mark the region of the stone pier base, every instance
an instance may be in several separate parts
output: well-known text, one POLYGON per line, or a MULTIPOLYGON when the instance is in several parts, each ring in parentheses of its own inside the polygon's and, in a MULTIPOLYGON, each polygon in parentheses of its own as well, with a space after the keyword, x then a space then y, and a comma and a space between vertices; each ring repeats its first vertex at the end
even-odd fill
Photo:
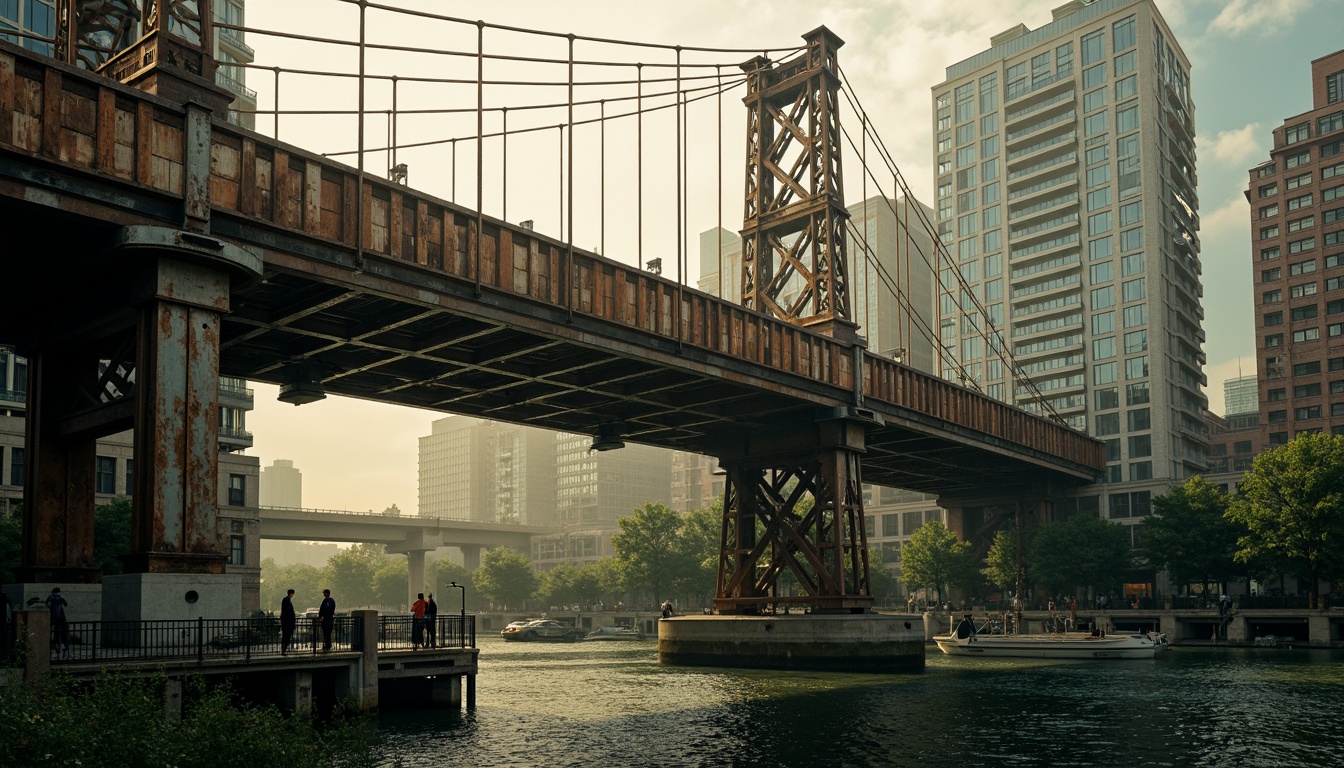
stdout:
POLYGON ((921 672, 925 664, 924 626, 921 617, 913 615, 891 616, 871 614, 839 615, 813 614, 773 616, 688 616, 659 620, 659 662, 666 665, 874 672, 921 672))

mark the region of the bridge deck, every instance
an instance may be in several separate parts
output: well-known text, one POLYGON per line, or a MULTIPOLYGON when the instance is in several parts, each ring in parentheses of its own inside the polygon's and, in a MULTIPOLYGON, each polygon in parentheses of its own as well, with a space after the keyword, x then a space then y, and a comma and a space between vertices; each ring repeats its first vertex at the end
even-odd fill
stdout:
POLYGON ((650 274, 375 177, 360 179, 355 169, 226 123, 212 122, 208 150, 193 144, 189 115, 181 106, 0 42, 0 205, 7 219, 29 221, 6 256, 12 274, 35 274, 24 297, 0 311, 0 340, 13 341, 34 317, 70 309, 115 309, 114 275, 98 271, 96 243, 127 223, 199 228, 264 256, 265 279, 236 287, 220 338, 222 374, 282 384, 287 366, 300 359, 314 366, 330 393, 590 434, 602 423, 618 422, 626 440, 705 453, 733 436, 816 419, 818 411, 861 405, 880 416, 885 425, 871 429, 863 476, 871 482, 933 492, 973 491, 1041 475, 1091 481, 1105 465, 1102 444, 973 391, 650 274))

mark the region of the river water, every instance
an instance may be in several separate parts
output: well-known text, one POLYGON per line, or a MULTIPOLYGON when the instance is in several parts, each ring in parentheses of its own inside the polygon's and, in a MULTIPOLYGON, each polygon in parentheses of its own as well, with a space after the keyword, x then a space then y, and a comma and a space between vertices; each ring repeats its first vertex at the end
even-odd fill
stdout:
POLYGON ((524 645, 488 638, 482 641, 475 711, 388 712, 380 717, 385 766, 920 766, 926 768, 981 766, 1265 766, 1344 766, 1344 652, 1276 649, 1175 649, 1150 661, 1068 661, 948 658, 931 646, 925 674, 893 676, 663 667, 656 662, 656 640, 524 645))

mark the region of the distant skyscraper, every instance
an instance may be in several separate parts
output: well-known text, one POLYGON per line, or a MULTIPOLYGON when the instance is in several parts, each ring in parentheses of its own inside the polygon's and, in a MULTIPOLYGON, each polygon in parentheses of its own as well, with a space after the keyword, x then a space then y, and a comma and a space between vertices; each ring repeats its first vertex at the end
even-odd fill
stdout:
POLYGON ((423 516, 536 525, 552 525, 555 520, 555 479, 556 475, 555 432, 461 416, 450 416, 433 422, 431 435, 420 437, 419 460, 419 514, 423 516))
POLYGON ((1225 380, 1224 385, 1224 416, 1229 416, 1257 413, 1259 409, 1258 394, 1258 382, 1256 376, 1252 375, 1225 380))
POLYGON ((273 461, 272 465, 260 468, 260 504, 264 507, 302 508, 302 473, 291 460, 278 459, 273 461))
POLYGON ((1325 431, 1344 434, 1344 108, 1344 54, 1344 49, 1311 62, 1313 109, 1288 118, 1274 132, 1270 160, 1251 169, 1247 196, 1251 203, 1253 247, 1251 257, 1256 299, 1257 371, 1264 398, 1260 405, 1260 428, 1269 447, 1285 444, 1296 434, 1325 431))
MULTIPOLYGON (((937 226, 955 264, 941 266, 939 304, 941 342, 986 394, 1037 412, 1053 410, 1072 426, 1105 442, 1108 465, 1102 483, 1080 490, 1075 507, 1126 523, 1149 514, 1151 497, 1203 470, 1207 437, 1201 295, 1193 120, 1188 61, 1151 0, 1075 0, 1053 10, 1053 21, 1033 31, 1020 24, 992 38, 990 48, 947 68, 945 81, 932 88, 937 226), (1035 387, 1017 381, 996 351, 1002 343, 1035 387), (972 295, 984 306, 998 336, 985 337, 986 322, 973 307, 972 295)), ((949 364, 941 371, 944 378, 960 378, 963 373, 949 364)))

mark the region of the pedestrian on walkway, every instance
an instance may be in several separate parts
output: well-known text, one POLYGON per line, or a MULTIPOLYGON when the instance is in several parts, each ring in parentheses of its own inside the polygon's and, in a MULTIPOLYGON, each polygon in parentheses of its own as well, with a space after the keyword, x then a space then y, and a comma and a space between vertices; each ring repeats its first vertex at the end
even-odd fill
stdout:
POLYGON ((424 639, 424 624, 427 605, 423 593, 418 593, 417 598, 412 605, 411 609, 412 617, 412 644, 414 649, 418 649, 423 645, 424 639))
POLYGON ((53 587, 45 602, 50 611, 51 623, 51 647, 53 652, 57 652, 62 655, 68 655, 69 647, 69 639, 68 624, 65 609, 69 604, 60 593, 60 587, 53 587))
POLYGON ((281 630, 281 655, 286 655, 294 635, 296 624, 296 614, 292 600, 295 593, 295 589, 288 589, 286 595, 281 602, 280 614, 281 630))
POLYGON ((330 651, 332 643, 332 631, 336 606, 329 589, 323 589, 324 598, 319 607, 319 621, 323 642, 323 651, 330 651))
POLYGON ((437 629, 437 615, 438 607, 431 592, 426 600, 425 621, 426 646, 432 648, 436 647, 437 629))

